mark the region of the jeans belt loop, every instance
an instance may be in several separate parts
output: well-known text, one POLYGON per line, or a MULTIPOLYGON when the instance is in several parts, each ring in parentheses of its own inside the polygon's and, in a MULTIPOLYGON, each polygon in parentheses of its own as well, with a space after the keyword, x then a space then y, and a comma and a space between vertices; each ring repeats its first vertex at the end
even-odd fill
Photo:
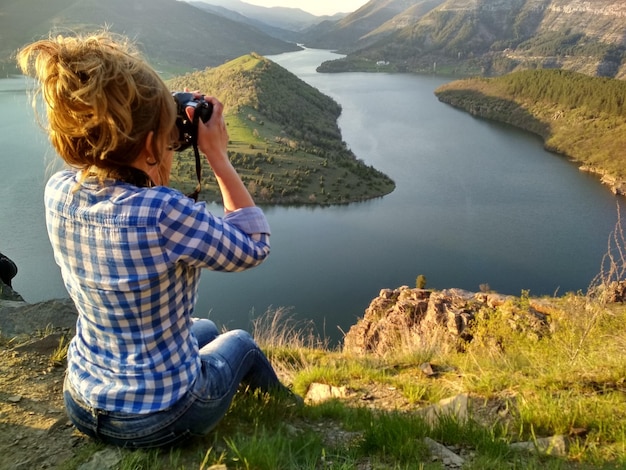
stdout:
POLYGON ((90 410, 95 423, 94 430, 96 437, 100 435, 99 431, 100 425, 100 420, 102 416, 104 416, 108 415, 108 411, 90 407, 90 410))

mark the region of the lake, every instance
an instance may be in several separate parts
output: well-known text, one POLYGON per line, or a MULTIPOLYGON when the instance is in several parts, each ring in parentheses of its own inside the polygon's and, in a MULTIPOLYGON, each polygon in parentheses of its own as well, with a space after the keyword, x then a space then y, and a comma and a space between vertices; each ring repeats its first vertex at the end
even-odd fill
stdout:
MULTIPOLYGON (((320 333, 335 343, 354 324, 381 289, 415 285, 418 274, 426 275, 428 286, 437 289, 456 287, 476 291, 485 283, 498 292, 519 295, 523 289, 534 295, 562 294, 568 291, 585 290, 600 268, 600 263, 617 218, 617 198, 596 178, 580 171, 566 159, 545 151, 539 138, 506 125, 480 120, 438 101, 432 92, 448 78, 428 76, 354 73, 340 74, 317 74, 314 67, 335 55, 327 51, 309 50, 269 57, 338 102, 344 108, 339 123, 344 139, 357 157, 389 175, 397 184, 396 190, 385 197, 350 205, 319 208, 295 207, 264 207, 272 228, 272 254, 262 266, 240 274, 203 272, 197 316, 208 316, 229 328, 249 326, 249 321, 270 309, 287 308, 297 319, 312 320, 320 333)), ((0 174, 0 249, 17 263, 20 269, 13 286, 29 303, 66 296, 45 233, 42 202, 43 186, 56 158, 34 120, 22 78, 0 80, 0 135, 2 170, 0 174)), ((221 213, 219 206, 211 205, 213 212, 221 213)))

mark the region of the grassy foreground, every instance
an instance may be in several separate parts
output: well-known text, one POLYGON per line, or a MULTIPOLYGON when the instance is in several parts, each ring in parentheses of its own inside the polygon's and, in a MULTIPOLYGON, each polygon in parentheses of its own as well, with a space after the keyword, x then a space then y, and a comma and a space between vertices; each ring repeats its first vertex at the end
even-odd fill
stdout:
MULTIPOLYGON (((445 336, 434 327, 426 338, 408 330, 397 341, 395 348, 383 356, 371 354, 347 354, 316 335, 313 323, 297 322, 281 307, 254 320, 251 331, 271 360, 283 382, 305 397, 313 384, 332 386, 340 393, 327 400, 309 400, 302 406, 291 399, 241 389, 226 416, 213 432, 172 448, 143 451, 120 450, 80 438, 80 446, 65 437, 56 448, 63 450, 74 446, 73 456, 55 468, 70 470, 91 468, 129 470, 219 470, 424 469, 461 468, 471 470, 530 469, 626 469, 626 238, 619 209, 615 230, 610 234, 599 273, 585 292, 572 292, 559 297, 531 298, 526 290, 496 306, 484 306, 476 315, 465 343, 439 340, 445 336), (437 405, 448 399, 461 397, 467 402, 467 413, 449 412, 437 405), (433 441, 464 460, 462 466, 453 464, 432 448, 433 441), (547 328, 529 328, 538 308, 547 318, 547 328), (113 455, 113 465, 94 462, 95 453, 113 455)), ((35 363, 17 363, 4 380, 0 393, 25 395, 4 410, 17 411, 40 398, 10 384, 46 363, 36 356, 35 363)), ((67 345, 63 338, 48 360, 51 365, 63 367, 67 345)), ((37 384, 45 378, 35 372, 28 383, 37 384)), ((7 350, 3 358, 18 357, 19 353, 7 350)), ((61 388, 49 370, 58 394, 61 388)), ((15 433, 21 427, 13 420, 15 433)))
MULTIPOLYGON (((350 356, 324 346, 306 325, 296 324, 280 309, 256 323, 254 332, 285 381, 292 383, 296 392, 303 395, 313 382, 347 387, 356 400, 338 399, 299 407, 283 399, 252 393, 239 393, 226 417, 211 435, 170 450, 123 451, 119 469, 276 469, 444 469, 441 459, 434 459, 424 440, 428 437, 466 457, 464 469, 603 469, 626 468, 626 307, 621 303, 607 303, 595 289, 585 295, 574 292, 558 298, 541 299, 550 307, 550 334, 542 338, 525 334, 511 322, 511 309, 530 308, 525 294, 493 310, 474 329, 474 339, 462 352, 443 348, 436 341, 418 346, 408 335, 388 357, 350 356), (445 415, 429 422, 418 411, 444 398, 467 393, 470 405, 466 419, 445 415), (540 452, 532 447, 541 437, 562 435, 569 445, 562 453, 540 452), (376 401, 367 402, 367 394, 373 390, 393 390, 397 400, 379 406, 376 401), (427 377, 419 367, 428 361, 439 373, 427 377), (531 441, 531 449, 524 451, 513 449, 511 442, 531 441)), ((103 447, 92 443, 65 468, 76 468, 103 447)))

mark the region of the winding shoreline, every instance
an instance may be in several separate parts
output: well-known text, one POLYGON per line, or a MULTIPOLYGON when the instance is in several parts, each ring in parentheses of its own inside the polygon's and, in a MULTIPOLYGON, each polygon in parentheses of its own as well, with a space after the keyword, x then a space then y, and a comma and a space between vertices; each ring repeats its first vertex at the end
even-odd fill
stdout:
POLYGON ((592 174, 616 196, 626 196, 626 175, 618 174, 626 169, 622 163, 626 158, 626 121, 623 117, 593 112, 586 109, 572 109, 555 103, 534 101, 507 93, 501 83, 495 83, 491 80, 474 78, 460 80, 448 83, 435 90, 435 94, 440 101, 467 112, 474 116, 507 124, 532 133, 542 138, 545 149, 577 164, 580 171, 592 174))

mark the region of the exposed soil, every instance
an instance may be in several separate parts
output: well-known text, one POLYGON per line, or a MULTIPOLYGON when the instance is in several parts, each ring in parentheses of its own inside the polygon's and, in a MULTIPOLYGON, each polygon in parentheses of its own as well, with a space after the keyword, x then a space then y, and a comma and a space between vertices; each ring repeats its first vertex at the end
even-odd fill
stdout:
POLYGON ((62 391, 65 368, 61 365, 51 364, 50 355, 59 344, 60 334, 54 334, 42 339, 38 339, 13 349, 10 345, 1 345, 0 351, 0 469, 5 470, 58 468, 60 464, 70 459, 79 448, 87 442, 73 427, 69 422, 64 411, 62 391))

